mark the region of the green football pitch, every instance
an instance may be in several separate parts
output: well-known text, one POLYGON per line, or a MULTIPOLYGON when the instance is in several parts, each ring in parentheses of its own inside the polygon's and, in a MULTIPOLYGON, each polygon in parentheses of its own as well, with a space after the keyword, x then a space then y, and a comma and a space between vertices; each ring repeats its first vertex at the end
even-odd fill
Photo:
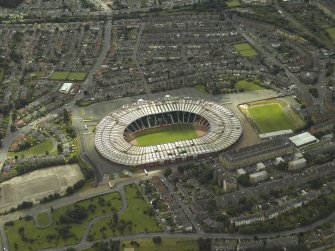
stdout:
POLYGON ((139 146, 149 146, 179 141, 197 138, 197 134, 196 130, 193 125, 172 125, 170 126, 150 129, 139 133, 136 137, 136 144, 139 146))
POLYGON ((260 133, 265 133, 277 131, 281 130, 285 130, 292 129, 293 131, 298 128, 295 123, 293 119, 291 119, 288 115, 283 109, 283 107, 279 104, 273 103, 275 104, 268 104, 262 105, 252 106, 248 108, 248 113, 250 117, 256 125, 260 133))

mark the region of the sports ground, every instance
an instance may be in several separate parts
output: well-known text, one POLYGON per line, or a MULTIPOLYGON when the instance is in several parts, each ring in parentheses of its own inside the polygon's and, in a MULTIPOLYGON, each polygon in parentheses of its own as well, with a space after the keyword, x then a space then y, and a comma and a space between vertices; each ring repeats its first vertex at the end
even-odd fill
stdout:
POLYGON ((141 146, 149 146, 156 145, 173 142, 180 141, 197 138, 201 136, 201 132, 192 125, 173 125, 165 127, 154 128, 140 132, 136 135, 136 137, 134 144, 141 146))
POLYGON ((258 54, 252 46, 248 43, 238 43, 233 45, 234 47, 242 57, 250 57, 257 56, 258 54))
POLYGON ((64 80, 77 81, 81 81, 85 80, 87 73, 85 72, 78 72, 60 71, 55 71, 51 74, 50 79, 53 80, 64 80))
POLYGON ((269 101, 249 103, 246 108, 241 109, 244 114, 249 118, 256 127, 259 133, 267 133, 276 131, 292 129, 294 131, 304 126, 305 122, 285 103, 281 102, 277 100, 269 100, 269 101))

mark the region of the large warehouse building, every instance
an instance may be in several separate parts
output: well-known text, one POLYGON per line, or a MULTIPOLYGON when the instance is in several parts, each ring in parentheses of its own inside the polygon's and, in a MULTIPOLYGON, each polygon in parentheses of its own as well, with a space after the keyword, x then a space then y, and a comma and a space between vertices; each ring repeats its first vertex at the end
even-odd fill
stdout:
POLYGON ((135 166, 140 165, 172 163, 178 161, 196 158, 200 156, 223 150, 229 147, 233 144, 240 138, 242 131, 242 127, 239 119, 235 114, 223 106, 214 102, 202 99, 195 99, 187 97, 173 97, 167 96, 164 98, 144 101, 144 99, 132 104, 123 106, 102 119, 96 128, 95 141, 96 148, 101 155, 113 162, 125 165, 131 165, 135 166), (204 131, 203 135, 195 138, 160 144, 145 146, 140 146, 133 143, 135 135, 149 129, 181 124, 190 124, 204 131))

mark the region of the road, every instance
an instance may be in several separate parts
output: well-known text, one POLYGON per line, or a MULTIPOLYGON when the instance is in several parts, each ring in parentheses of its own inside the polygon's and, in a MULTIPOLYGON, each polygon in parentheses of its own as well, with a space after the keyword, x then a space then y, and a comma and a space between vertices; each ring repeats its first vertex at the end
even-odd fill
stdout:
MULTIPOLYGON (((164 238, 192 239, 205 238, 221 238, 238 240, 241 239, 254 239, 255 235, 259 238, 265 238, 263 239, 271 238, 275 238, 279 236, 286 236, 294 234, 298 234, 315 228, 325 223, 335 219, 335 211, 331 215, 308 226, 293 229, 280 232, 273 233, 257 234, 250 234, 248 235, 236 233, 231 234, 227 233, 169 233, 165 232, 159 233, 144 233, 125 236, 118 237, 114 237, 103 241, 114 240, 133 240, 141 238, 147 238, 151 239, 151 238, 156 236, 160 236, 164 238)), ((93 243, 86 240, 82 240, 77 244, 66 247, 69 248, 74 248, 79 250, 91 247, 93 243)), ((57 248, 45 249, 42 251, 63 251, 64 247, 62 248, 57 248)))
POLYGON ((294 25, 297 30, 301 31, 307 35, 314 38, 318 43, 323 44, 326 42, 316 36, 312 33, 302 24, 285 10, 285 9, 281 7, 278 0, 274 0, 273 2, 276 9, 282 13, 281 15, 285 17, 288 21, 294 25))
POLYGON ((299 88, 304 94, 306 96, 310 97, 314 104, 318 102, 307 90, 306 88, 296 76, 283 64, 272 54, 264 48, 256 41, 250 36, 238 25, 232 21, 231 22, 231 23, 238 32, 259 52, 266 58, 270 60, 274 65, 277 65, 284 69, 285 72, 287 76, 292 82, 292 84, 295 84, 297 89, 299 88))
POLYGON ((190 211, 189 207, 185 204, 183 200, 182 201, 176 193, 174 188, 171 184, 171 183, 166 180, 167 179, 160 175, 161 179, 175 199, 176 201, 183 210, 194 227, 198 233, 204 233, 194 216, 190 211))

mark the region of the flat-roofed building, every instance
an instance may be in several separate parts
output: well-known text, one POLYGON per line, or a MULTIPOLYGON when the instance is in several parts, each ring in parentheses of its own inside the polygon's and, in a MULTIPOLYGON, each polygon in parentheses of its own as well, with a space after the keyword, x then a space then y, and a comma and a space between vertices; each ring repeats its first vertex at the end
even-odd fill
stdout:
POLYGON ((69 93, 73 85, 73 83, 64 83, 60 89, 59 91, 62 93, 69 93))
POLYGON ((253 173, 249 175, 249 179, 250 183, 254 184, 265 180, 268 178, 268 174, 267 171, 262 171, 254 173, 253 173))
POLYGON ((291 171, 297 170, 302 168, 306 167, 307 163, 306 159, 304 158, 300 158, 302 159, 299 159, 288 162, 288 170, 291 171))
POLYGON ((302 133, 289 138, 292 143, 297 147, 302 147, 307 145, 310 144, 314 143, 318 141, 319 140, 308 132, 304 132, 306 133, 302 133))
POLYGON ((291 141, 286 138, 278 138, 276 139, 270 140, 254 145, 245 147, 238 150, 228 151, 220 154, 219 159, 221 164, 226 168, 231 170, 258 163, 266 160, 273 159, 289 154, 294 152, 294 146, 291 141))

